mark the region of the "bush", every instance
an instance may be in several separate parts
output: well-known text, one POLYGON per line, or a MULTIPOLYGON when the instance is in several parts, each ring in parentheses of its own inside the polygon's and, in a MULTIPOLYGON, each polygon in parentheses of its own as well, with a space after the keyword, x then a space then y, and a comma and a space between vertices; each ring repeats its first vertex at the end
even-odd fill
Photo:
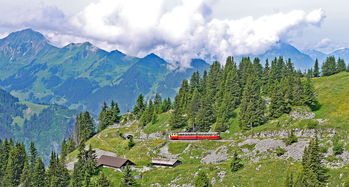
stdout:
POLYGON ((317 120, 311 119, 304 119, 306 120, 302 120, 300 123, 301 126, 304 127, 308 128, 309 129, 315 129, 318 125, 319 124, 317 120))
POLYGON ((233 158, 230 165, 231 169, 232 172, 236 172, 242 168, 243 166, 241 158, 239 158, 237 153, 235 150, 233 157, 233 158))
POLYGON ((285 140, 284 138, 284 141, 286 145, 287 146, 292 144, 298 141, 298 139, 294 134, 294 130, 292 130, 288 132, 288 136, 285 140))
POLYGON ((333 139, 333 151, 334 155, 338 155, 342 154, 344 150, 344 146, 343 143, 339 142, 340 138, 339 136, 335 135, 333 139))
POLYGON ((343 144, 339 143, 337 144, 335 144, 333 148, 333 151, 335 155, 339 155, 343 153, 343 144))
POLYGON ((277 147, 275 151, 275 152, 277 156, 282 156, 286 151, 286 150, 280 147, 277 147))
POLYGON ((128 145, 129 150, 130 149, 135 146, 135 144, 133 140, 133 138, 132 136, 129 140, 128 145))
POLYGON ((328 151, 328 147, 324 146, 320 147, 319 146, 319 151, 322 153, 327 153, 328 151))
POLYGON ((199 170, 198 176, 195 181, 195 186, 200 187, 208 187, 210 186, 210 182, 205 172, 201 170, 200 172, 199 170))

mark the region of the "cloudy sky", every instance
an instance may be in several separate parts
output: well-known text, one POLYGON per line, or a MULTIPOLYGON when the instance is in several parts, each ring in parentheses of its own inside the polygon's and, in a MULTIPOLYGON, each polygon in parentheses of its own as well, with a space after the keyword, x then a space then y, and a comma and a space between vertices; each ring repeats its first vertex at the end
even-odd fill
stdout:
POLYGON ((346 0, 245 0, 241 1, 229 0, 94 0, 0 0, 0 37, 4 37, 10 32, 30 27, 44 34, 57 46, 63 46, 71 42, 80 42, 89 41, 101 48, 108 50, 117 49, 130 55, 141 56, 151 52, 155 53, 176 65, 177 60, 182 67, 189 66, 188 59, 194 58, 217 59, 223 59, 229 55, 256 54, 261 53, 280 40, 290 43, 301 49, 315 49, 326 52, 345 47, 349 47, 349 37, 347 37, 349 14, 346 10, 349 4, 346 0))

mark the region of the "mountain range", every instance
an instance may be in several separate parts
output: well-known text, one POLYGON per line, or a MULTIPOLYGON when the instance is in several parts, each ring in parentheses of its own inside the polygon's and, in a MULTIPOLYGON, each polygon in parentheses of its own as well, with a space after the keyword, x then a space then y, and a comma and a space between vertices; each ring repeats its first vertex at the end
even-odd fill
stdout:
MULTIPOLYGON (((184 70, 170 70, 166 61, 153 53, 141 58, 130 56, 117 50, 109 52, 101 49, 88 42, 82 43, 72 43, 60 48, 53 45, 43 34, 29 29, 11 33, 6 37, 0 40, 0 87, 22 100, 38 103, 45 103, 65 105, 73 109, 90 111, 96 115, 104 101, 108 102, 112 100, 117 101, 122 112, 131 110, 138 95, 142 93, 149 99, 159 92, 163 97, 174 97, 183 79, 188 79, 194 71, 202 72, 209 69, 209 63, 199 59, 192 59, 191 67, 184 70)), ((316 57, 322 62, 328 55, 340 56, 349 62, 349 49, 338 50, 330 54, 326 54, 313 50, 301 51, 286 42, 279 42, 262 54, 248 56, 259 57, 263 62, 267 59, 272 59, 279 56, 286 58, 291 58, 297 69, 303 69, 312 68, 316 57)), ((239 62, 242 56, 237 56, 235 61, 239 62)))
POLYGON ((123 112, 131 110, 137 96, 141 93, 149 97, 156 93, 160 93, 165 97, 173 97, 176 93, 176 88, 179 87, 182 80, 187 78, 195 71, 201 72, 209 68, 209 64, 202 60, 194 59, 191 64, 192 68, 189 68, 184 71, 174 70, 169 70, 166 61, 154 54, 150 54, 142 58, 134 57, 126 55, 117 50, 109 52, 100 49, 88 42, 76 44, 72 43, 61 48, 55 47, 40 33, 29 29, 27 29, 9 34, 6 38, 0 40, 0 86, 21 99, 38 103, 54 103, 68 106, 75 109, 96 112, 104 101, 116 100, 123 112))

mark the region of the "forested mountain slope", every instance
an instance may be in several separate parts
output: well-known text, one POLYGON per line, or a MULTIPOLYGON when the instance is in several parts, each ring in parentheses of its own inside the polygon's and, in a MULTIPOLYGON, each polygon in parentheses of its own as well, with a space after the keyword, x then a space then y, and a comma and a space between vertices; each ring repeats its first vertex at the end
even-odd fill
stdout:
POLYGON ((0 135, 1 139, 10 138, 14 140, 22 142, 27 145, 31 142, 35 143, 41 156, 47 161, 52 150, 59 152, 60 150, 60 144, 63 139, 68 137, 71 133, 75 119, 76 112, 65 107, 57 105, 51 105, 35 104, 27 102, 19 102, 18 98, 11 95, 0 88, 0 135))
POLYGON ((175 70, 169 70, 167 67, 168 63, 154 54, 149 54, 143 58, 139 58, 126 55, 117 50, 109 52, 99 49, 88 42, 77 44, 73 43, 61 48, 54 47, 42 34, 27 28, 26 30, 15 32, 0 40, 0 86, 21 99, 37 103, 55 103, 82 110, 86 109, 95 113, 104 101, 108 101, 115 100, 119 102, 121 110, 125 112, 132 109, 135 98, 141 93, 149 97, 153 96, 158 92, 167 97, 172 97, 176 94, 176 90, 180 85, 182 79, 186 79, 195 71, 202 71, 208 69, 209 65, 202 60, 193 60, 190 68, 183 71, 175 70))

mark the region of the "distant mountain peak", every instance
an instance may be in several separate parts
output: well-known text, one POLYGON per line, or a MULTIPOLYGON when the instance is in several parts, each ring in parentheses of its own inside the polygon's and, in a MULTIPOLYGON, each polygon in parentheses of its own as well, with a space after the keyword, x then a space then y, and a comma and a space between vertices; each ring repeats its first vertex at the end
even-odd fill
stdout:
POLYGON ((107 52, 97 47, 91 43, 87 41, 88 42, 78 43, 71 43, 63 47, 62 49, 74 50, 76 49, 84 51, 93 52, 91 53, 100 52, 107 53, 107 52))
POLYGON ((6 38, 3 39, 10 40, 20 42, 29 42, 27 41, 36 42, 47 42, 48 44, 48 40, 47 40, 44 35, 39 32, 33 30, 29 28, 27 29, 26 29, 10 33, 6 38))
POLYGON ((144 57, 144 59, 149 58, 160 58, 160 57, 153 53, 151 53, 149 54, 144 57))
POLYGON ((127 55, 118 50, 114 50, 110 52, 111 57, 112 56, 121 57, 123 57, 127 55))
POLYGON ((149 54, 141 59, 143 60, 141 61, 155 61, 161 64, 167 64, 167 62, 163 59, 157 55, 153 53, 151 53, 149 54))

